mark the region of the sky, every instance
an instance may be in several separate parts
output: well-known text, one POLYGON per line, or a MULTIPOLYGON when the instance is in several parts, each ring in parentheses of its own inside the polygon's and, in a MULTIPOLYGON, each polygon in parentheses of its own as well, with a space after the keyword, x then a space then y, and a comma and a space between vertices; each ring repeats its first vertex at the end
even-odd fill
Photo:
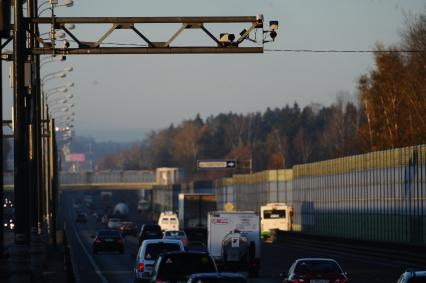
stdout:
MULTIPOLYGON (((266 51, 262 54, 144 55, 82 55, 68 56, 66 62, 46 64, 42 70, 42 74, 48 74, 71 66, 75 69, 63 79, 57 79, 46 82, 45 90, 74 81, 76 86, 69 90, 74 94, 75 130, 77 135, 93 136, 97 141, 138 141, 149 131, 167 127, 172 123, 176 125, 184 120, 194 118, 198 112, 202 118, 230 111, 239 113, 258 112, 296 102, 302 107, 311 103, 329 105, 335 101, 338 93, 345 92, 355 97, 358 78, 375 67, 371 53, 303 53, 266 51)), ((263 13, 266 24, 271 20, 279 20, 278 36, 275 41, 265 44, 265 49, 276 50, 287 49, 344 50, 371 50, 379 43, 389 45, 398 43, 406 21, 411 16, 426 11, 426 2, 421 0, 187 0, 74 0, 74 7, 56 9, 57 17, 124 16, 253 16, 263 13)), ((142 25, 139 29, 153 41, 165 41, 178 29, 179 25, 157 25, 142 25)), ((78 25, 73 33, 85 41, 97 41, 100 36, 109 29, 109 25, 78 25)), ((144 44, 134 34, 127 30, 114 32, 105 42, 144 44)), ((208 43, 204 35, 196 31, 185 32, 175 43, 180 46, 208 43)), ((238 34, 247 24, 221 25, 206 26, 216 35, 222 32, 231 32, 238 34)), ((4 119, 10 119, 10 108, 12 104, 12 90, 4 83, 4 119)), ((7 82, 9 64, 3 64, 3 80, 7 82)))

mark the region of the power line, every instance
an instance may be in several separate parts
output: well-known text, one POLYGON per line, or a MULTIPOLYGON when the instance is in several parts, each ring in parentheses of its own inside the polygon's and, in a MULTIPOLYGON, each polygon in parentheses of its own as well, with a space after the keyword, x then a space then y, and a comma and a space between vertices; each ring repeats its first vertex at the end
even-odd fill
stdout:
POLYGON ((289 52, 298 53, 426 53, 426 50, 335 50, 305 49, 264 49, 265 52, 284 52, 291 53, 289 52))

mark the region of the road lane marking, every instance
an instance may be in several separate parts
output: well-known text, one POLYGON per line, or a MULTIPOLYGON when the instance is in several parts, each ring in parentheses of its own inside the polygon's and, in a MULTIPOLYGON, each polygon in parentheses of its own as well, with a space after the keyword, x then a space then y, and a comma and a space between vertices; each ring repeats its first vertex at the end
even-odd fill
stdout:
MULTIPOLYGON (((99 277, 102 283, 108 283, 107 279, 104 276, 97 265, 92 257, 81 240, 76 228, 74 221, 70 221, 71 223, 72 228, 77 239, 84 252, 88 258, 95 272, 99 277)), ((73 215, 72 214, 69 206, 69 215, 73 215)))

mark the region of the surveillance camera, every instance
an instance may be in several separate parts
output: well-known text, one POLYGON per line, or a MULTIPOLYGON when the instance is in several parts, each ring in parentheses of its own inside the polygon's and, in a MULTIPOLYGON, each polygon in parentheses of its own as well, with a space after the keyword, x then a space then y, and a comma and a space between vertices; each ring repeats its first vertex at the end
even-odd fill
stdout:
POLYGON ((270 31, 274 31, 278 30, 279 25, 278 22, 279 21, 270 21, 269 23, 270 27, 270 31))
POLYGON ((264 19, 263 14, 258 14, 256 17, 256 23, 257 23, 256 27, 258 28, 262 28, 263 26, 263 21, 264 19))
POLYGON ((235 35, 233 34, 225 33, 221 33, 220 36, 219 42, 224 43, 229 43, 235 40, 235 35))
POLYGON ((69 41, 65 39, 64 41, 63 39, 63 46, 62 46, 65 50, 65 48, 69 48, 70 46, 70 42, 69 41))
POLYGON ((270 33, 270 36, 272 39, 274 41, 277 35, 277 34, 273 29, 270 33))

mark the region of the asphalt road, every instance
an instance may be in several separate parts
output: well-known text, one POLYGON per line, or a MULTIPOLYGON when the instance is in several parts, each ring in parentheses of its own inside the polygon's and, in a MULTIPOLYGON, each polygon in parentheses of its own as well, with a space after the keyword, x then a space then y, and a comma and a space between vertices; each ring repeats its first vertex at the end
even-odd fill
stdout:
MULTIPOLYGON (((301 241, 294 240, 286 243, 279 244, 263 243, 262 248, 261 272, 259 278, 250 280, 251 283, 263 282, 268 283, 277 283, 282 281, 279 276, 280 272, 286 273, 294 260, 298 258, 309 257, 317 257, 332 258, 338 261, 342 267, 348 274, 350 281, 356 283, 396 282, 400 274, 408 267, 415 267, 426 270, 426 266, 419 266, 404 260, 388 259, 381 255, 373 256, 360 254, 343 250, 330 249, 327 243, 323 244, 306 245, 301 241)), ((73 200, 69 199, 64 207, 68 211, 66 218, 70 243, 80 277, 80 282, 88 282, 92 283, 99 282, 133 282, 132 270, 138 247, 137 239, 133 236, 127 236, 125 243, 125 253, 121 255, 117 253, 102 253, 92 256, 91 249, 92 236, 98 230, 105 227, 96 222, 87 209, 82 208, 89 216, 87 224, 74 224, 75 209, 71 206, 73 200)), ((138 216, 132 215, 135 221, 138 216)))

